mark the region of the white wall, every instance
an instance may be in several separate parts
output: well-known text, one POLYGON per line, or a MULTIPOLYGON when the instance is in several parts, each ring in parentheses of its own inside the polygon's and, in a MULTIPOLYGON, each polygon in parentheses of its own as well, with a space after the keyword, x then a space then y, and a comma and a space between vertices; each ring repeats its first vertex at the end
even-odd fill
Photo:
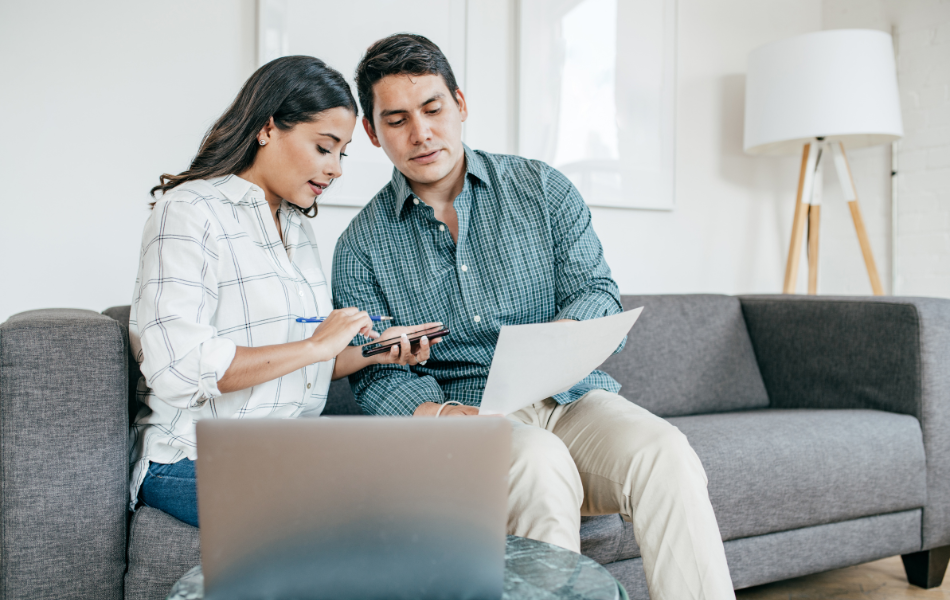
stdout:
MULTIPOLYGON (((168 1, 158 4, 106 1, 87 3, 52 0, 41 3, 0 3, 0 104, 9 117, 0 162, 4 193, 0 207, 0 321, 21 310, 57 305, 96 309, 130 302, 142 225, 147 215, 147 192, 160 173, 184 170, 207 127, 223 110, 255 67, 255 3, 251 0, 168 1)), ((678 34, 676 208, 672 213, 594 208, 594 220, 623 293, 778 292, 781 288, 797 180, 798 158, 755 158, 742 153, 744 78, 748 51, 770 41, 835 25, 832 3, 845 0, 679 0, 678 34)), ((905 59, 927 71, 912 105, 925 112, 917 155, 905 165, 908 188, 930 186, 917 205, 902 191, 904 207, 924 207, 900 219, 902 252, 920 240, 929 258, 912 263, 934 265, 920 281, 936 281, 929 292, 907 279, 902 292, 950 295, 944 288, 948 238, 947 162, 946 86, 947 26, 936 22, 933 12, 922 21, 933 25, 917 35, 919 55, 905 59), (931 228, 933 234, 918 236, 912 228, 931 228)), ((468 0, 464 72, 471 113, 465 139, 473 146, 501 153, 516 149, 516 57, 514 0, 468 0)), ((835 181, 828 173, 823 232, 821 293, 866 293, 870 290, 846 211, 832 208, 835 181)), ((883 279, 889 279, 887 149, 879 156, 854 154, 855 175, 883 279)), ((327 267, 337 237, 356 209, 324 206, 315 223, 327 267)), ((912 0, 940 12, 948 6, 935 0, 912 0)), ((914 121, 906 120, 905 152, 914 121)))
POLYGON ((148 192, 163 171, 176 173, 187 168, 204 132, 224 109, 254 68, 255 10, 254 0, 169 0, 156 3, 101 0, 94 2, 51 0, 40 2, 0 2, 0 105, 6 118, 0 151, 0 322, 22 310, 58 306, 97 310, 131 302, 142 228, 148 213, 148 192))
POLYGON ((898 288, 901 294, 950 297, 950 4, 919 1, 898 6, 894 18, 899 38, 898 75, 902 91, 902 106, 906 135, 899 145, 898 166, 898 183, 899 205, 897 240, 898 288))
MULTIPOLYGON (((759 45, 789 36, 816 30, 821 26, 821 0, 716 0, 679 0, 677 103, 676 209, 671 212, 593 208, 593 219, 615 277, 623 293, 780 292, 798 175, 798 158, 777 159, 746 156, 742 150, 744 79, 748 52, 759 45)), ((470 146, 496 152, 516 152, 517 56, 515 2, 511 0, 469 0, 465 74, 470 113, 465 140, 470 146)), ((317 225, 325 265, 330 262, 329 249, 354 212, 349 208, 323 207, 317 225)), ((867 277, 859 270, 853 278, 867 277)))
POLYGON ((819 0, 719 0, 679 0, 677 90, 676 209, 672 212, 659 212, 594 209, 594 221, 621 290, 626 293, 679 293, 710 292, 725 293, 780 292, 794 204, 798 159, 745 156, 742 149, 745 71, 748 53, 760 44, 819 29, 821 12, 819 0))
MULTIPOLYGON (((933 0, 824 0, 822 21, 824 29, 847 28, 879 29, 895 35, 899 84, 905 133, 897 148, 895 265, 896 277, 894 294, 950 297, 950 3, 933 0)), ((880 177, 880 173, 889 171, 891 164, 889 148, 874 148, 863 151, 864 178, 854 173, 863 204, 870 198, 872 217, 878 232, 886 226, 889 236, 891 225, 891 182, 889 177, 880 177)))

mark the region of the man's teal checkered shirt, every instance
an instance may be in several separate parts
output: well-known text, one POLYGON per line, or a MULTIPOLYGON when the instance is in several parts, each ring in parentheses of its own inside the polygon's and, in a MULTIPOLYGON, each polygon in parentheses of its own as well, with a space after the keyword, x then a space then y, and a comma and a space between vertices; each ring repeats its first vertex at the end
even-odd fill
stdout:
MULTIPOLYGON (((337 243, 333 264, 332 287, 335 307, 355 306, 374 314, 393 316, 392 325, 409 325, 441 320, 452 333, 433 348, 426 366, 373 365, 349 376, 356 399, 364 412, 373 415, 411 415, 420 403, 452 401, 479 406, 501 326, 540 323, 563 319, 583 320, 615 314, 622 310, 618 288, 604 259, 602 247, 591 225, 591 213, 576 189, 564 175, 542 162, 511 156, 474 151, 465 146, 466 174, 463 190, 454 202, 459 224, 458 244, 454 242, 448 229, 435 218, 433 210, 413 194, 405 177, 395 168, 392 179, 355 218, 337 243)), ((558 403, 568 404, 595 388, 618 393, 620 385, 604 372, 594 371, 570 390, 554 397, 558 403)))

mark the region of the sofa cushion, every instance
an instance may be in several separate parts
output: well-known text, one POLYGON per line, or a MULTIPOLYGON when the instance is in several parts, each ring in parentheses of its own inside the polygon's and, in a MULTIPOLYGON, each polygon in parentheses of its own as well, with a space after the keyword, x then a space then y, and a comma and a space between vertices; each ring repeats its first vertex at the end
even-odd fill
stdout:
POLYGON ((332 382, 328 391, 327 403, 322 414, 329 416, 358 416, 363 414, 356 402, 355 397, 350 386, 347 378, 343 378, 332 382))
POLYGON ((927 497, 925 456, 919 423, 915 417, 871 410, 768 409, 738 413, 694 416, 670 419, 686 436, 703 463, 709 480, 708 489, 724 540, 733 539, 922 507, 927 497))
POLYGON ((601 564, 607 564, 620 560, 640 556, 639 548, 635 540, 632 526, 622 520, 619 514, 581 517, 581 553, 601 564))
POLYGON ((140 507, 133 516, 130 528, 128 547, 128 568, 125 578, 125 600, 164 600, 174 583, 186 572, 200 562, 199 530, 159 510, 149 507, 140 507))
POLYGON ((626 311, 643 305, 644 311, 632 330, 624 350, 608 359, 601 368, 615 378, 623 386, 620 395, 660 416, 665 417, 768 407, 769 401, 756 360, 738 298, 716 295, 652 296, 622 296, 622 302, 626 311))
MULTIPOLYGON (((723 539, 729 540, 923 507, 926 498, 925 461, 919 424, 914 417, 869 410, 766 410, 673 418, 669 420, 685 434, 704 465, 709 481, 708 488, 723 539)), ((631 524, 621 520, 619 514, 582 518, 581 538, 582 552, 602 564, 638 557, 640 553, 631 524)))
POLYGON ((120 324, 124 338, 128 347, 128 358, 127 358, 129 394, 128 407, 129 421, 130 425, 134 422, 142 405, 139 401, 137 395, 137 390, 141 376, 141 372, 137 361, 128 342, 129 333, 128 328, 130 317, 130 305, 109 307, 101 313, 115 320, 120 324))

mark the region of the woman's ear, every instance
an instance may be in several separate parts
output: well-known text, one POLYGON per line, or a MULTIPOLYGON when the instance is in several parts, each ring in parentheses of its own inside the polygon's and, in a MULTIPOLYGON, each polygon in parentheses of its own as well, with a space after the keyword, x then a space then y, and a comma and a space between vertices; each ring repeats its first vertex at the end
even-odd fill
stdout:
POLYGON ((257 136, 258 142, 262 147, 271 141, 272 135, 276 130, 276 126, 274 122, 273 115, 266 124, 262 127, 257 136))

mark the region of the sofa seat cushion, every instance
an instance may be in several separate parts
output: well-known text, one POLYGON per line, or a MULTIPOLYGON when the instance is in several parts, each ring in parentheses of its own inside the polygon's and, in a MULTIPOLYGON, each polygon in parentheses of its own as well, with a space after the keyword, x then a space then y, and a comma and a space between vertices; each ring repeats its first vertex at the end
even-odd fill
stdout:
POLYGON ((708 489, 724 540, 740 538, 922 507, 926 501, 926 464, 919 421, 912 416, 869 410, 769 409, 728 414, 702 415, 669 419, 685 434, 704 465, 709 481, 708 489))
POLYGON ((176 581, 190 569, 200 563, 199 530, 151 507, 140 507, 133 516, 130 527, 128 547, 128 568, 125 578, 125 600, 164 600, 176 581))
MULTIPOLYGON (((709 480, 708 489, 724 541, 923 507, 926 499, 925 459, 919 423, 914 417, 872 410, 760 410, 754 411, 673 418, 668 420, 685 434, 704 465, 709 480)), ((623 522, 618 514, 583 518, 581 532, 582 553, 603 564, 641 556, 630 523, 623 522)))
POLYGON ((632 525, 623 521, 619 514, 591 516, 581 517, 581 553, 601 564, 608 564, 616 561, 640 556, 639 548, 634 537, 632 525))
POLYGON ((739 300, 735 297, 715 295, 623 296, 622 302, 626 311, 643 305, 643 312, 630 333, 628 342, 622 352, 609 358, 600 368, 620 382, 622 396, 661 417, 700 414, 769 407, 769 399, 760 373, 739 300))
MULTIPOLYGON (((922 507, 926 498, 925 461, 919 423, 914 417, 870 410, 769 410, 670 418, 687 437, 703 463, 709 480, 709 492, 724 541, 922 507)), ((145 506, 134 514, 130 532, 126 598, 130 600, 163 599, 177 579, 200 561, 198 530, 154 509, 145 506)), ((582 553, 602 564, 641 556, 631 526, 615 514, 583 518, 581 529, 582 553)))

